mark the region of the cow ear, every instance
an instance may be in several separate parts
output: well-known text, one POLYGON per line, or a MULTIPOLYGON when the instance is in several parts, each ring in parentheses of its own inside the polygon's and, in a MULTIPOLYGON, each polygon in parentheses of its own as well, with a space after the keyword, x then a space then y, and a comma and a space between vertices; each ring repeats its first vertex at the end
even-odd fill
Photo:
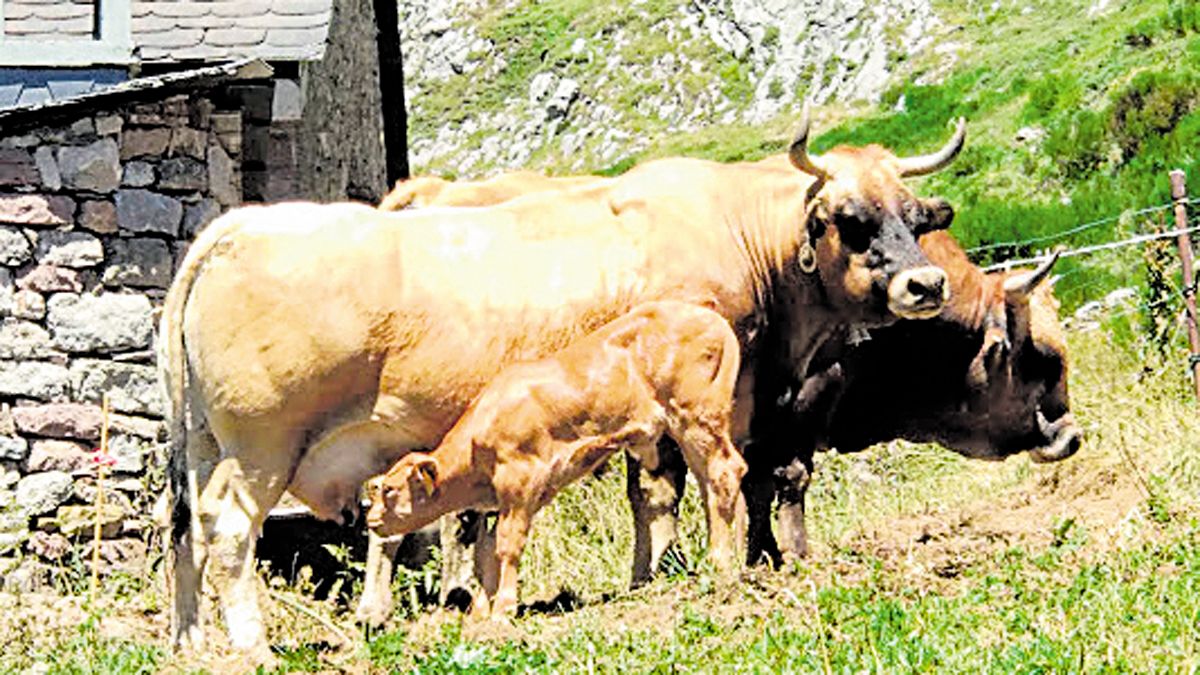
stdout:
POLYGON ((955 213, 953 208, 946 200, 939 198, 934 198, 929 200, 927 204, 929 208, 928 219, 924 226, 918 234, 948 229, 953 221, 955 213))
POLYGON ((414 462, 412 469, 412 476, 421 486, 427 496, 433 496, 437 488, 438 468, 437 461, 431 457, 425 457, 414 462))

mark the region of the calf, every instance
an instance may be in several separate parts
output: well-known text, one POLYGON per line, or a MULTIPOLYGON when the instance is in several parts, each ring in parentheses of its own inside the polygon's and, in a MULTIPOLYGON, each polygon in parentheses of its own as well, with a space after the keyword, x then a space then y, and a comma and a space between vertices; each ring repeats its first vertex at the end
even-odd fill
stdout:
POLYGON ((729 438, 733 395, 739 368, 740 343, 725 318, 698 305, 668 301, 642 304, 544 360, 513 365, 501 371, 479 395, 433 453, 413 452, 400 459, 387 473, 370 481, 368 524, 379 535, 390 536, 414 531, 443 515, 469 508, 498 508, 494 554, 479 562, 484 597, 476 599, 476 613, 513 613, 517 603, 517 566, 533 516, 565 486, 594 470, 619 449, 630 449, 647 466, 657 466, 657 440, 666 432, 681 446, 687 466, 696 474, 704 499, 709 529, 710 555, 718 570, 727 571, 737 562, 734 550, 739 539, 740 483, 747 467, 729 438))

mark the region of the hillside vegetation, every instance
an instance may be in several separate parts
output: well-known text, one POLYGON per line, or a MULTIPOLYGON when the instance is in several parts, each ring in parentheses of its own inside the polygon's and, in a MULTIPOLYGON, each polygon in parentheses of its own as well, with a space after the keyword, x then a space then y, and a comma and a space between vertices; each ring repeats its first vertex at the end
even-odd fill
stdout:
MULTIPOLYGON (((1200 128, 1200 6, 1189 0, 999 0, 992 2, 816 2, 781 10, 790 23, 772 31, 758 2, 679 2, 664 0, 594 3, 577 0, 450 4, 435 21, 414 4, 405 6, 413 26, 406 55, 415 172, 470 177, 514 167, 536 167, 555 173, 618 173, 643 160, 672 154, 727 160, 755 159, 782 150, 805 96, 818 102, 817 150, 839 143, 883 143, 904 154, 927 151, 944 141, 954 117, 969 119, 969 146, 951 169, 926 180, 921 191, 946 195, 959 211, 953 231, 965 246, 1035 240, 1027 244, 993 247, 976 256, 983 263, 1025 257, 1056 242, 1077 246, 1123 238, 1157 223, 1130 213, 1169 201, 1168 169, 1179 167, 1196 176, 1200 128), (465 43, 461 62, 438 68, 448 34, 465 43), (1110 221, 1063 238, 1059 234, 1099 219, 1110 221), (740 48, 727 35, 744 36, 740 48)), ((1138 275, 1139 255, 1113 255, 1063 261, 1059 293, 1070 310, 1138 275)))

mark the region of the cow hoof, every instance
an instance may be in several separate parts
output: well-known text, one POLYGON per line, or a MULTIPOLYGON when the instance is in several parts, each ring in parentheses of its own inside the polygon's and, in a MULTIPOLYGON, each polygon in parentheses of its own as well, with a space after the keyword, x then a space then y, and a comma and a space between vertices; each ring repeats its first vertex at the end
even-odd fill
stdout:
POLYGON ((175 651, 182 652, 193 652, 200 653, 204 651, 205 644, 204 631, 199 625, 193 625, 181 630, 175 635, 173 647, 175 651))
POLYGON ((392 612, 392 608, 390 602, 382 602, 373 598, 364 597, 356 609, 355 616, 356 621, 360 624, 372 628, 381 628, 391 616, 392 612))

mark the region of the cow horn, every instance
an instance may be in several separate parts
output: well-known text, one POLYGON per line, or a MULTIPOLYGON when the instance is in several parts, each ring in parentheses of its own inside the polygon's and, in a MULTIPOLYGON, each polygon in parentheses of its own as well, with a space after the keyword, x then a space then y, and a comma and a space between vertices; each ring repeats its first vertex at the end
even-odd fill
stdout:
POLYGON ((821 166, 820 157, 811 155, 807 152, 807 145, 810 128, 810 117, 809 106, 806 101, 803 106, 801 123, 798 131, 789 147, 788 154, 791 163, 798 169, 819 179, 826 179, 830 173, 821 166))
POLYGON ((1047 278, 1063 251, 1063 247, 1059 247, 1033 271, 1028 273, 1017 275, 1005 280, 1003 287, 1007 297, 1027 297, 1041 283, 1047 278))
POLYGON ((898 159, 899 172, 902 177, 911 176, 918 176, 933 173, 945 167, 959 154, 965 142, 966 130, 965 118, 960 117, 954 135, 947 144, 935 153, 898 159))

